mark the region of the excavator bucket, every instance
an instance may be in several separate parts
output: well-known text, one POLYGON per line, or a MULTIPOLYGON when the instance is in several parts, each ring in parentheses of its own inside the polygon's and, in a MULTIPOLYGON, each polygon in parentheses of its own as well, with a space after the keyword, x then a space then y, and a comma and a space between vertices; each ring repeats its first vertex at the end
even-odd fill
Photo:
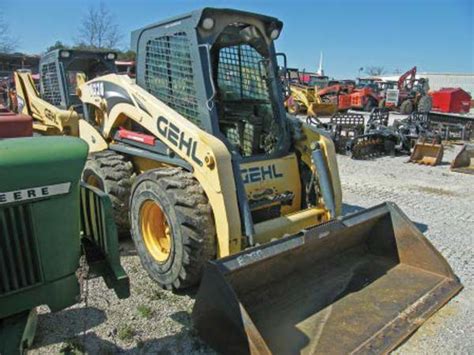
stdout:
POLYGON ((474 174, 474 144, 465 144, 459 153, 454 159, 451 163, 451 167, 450 167, 452 171, 464 173, 469 174, 474 174))
POLYGON ((393 203, 387 203, 302 231, 296 234, 207 264, 193 311, 194 325, 201 337, 216 350, 228 354, 269 354, 386 353, 398 345, 450 299, 462 289, 462 285, 446 261, 401 210, 393 203))
POLYGON ((425 165, 435 166, 441 163, 443 157, 444 149, 442 144, 422 142, 419 142, 414 145, 413 151, 408 161, 409 162, 425 165))

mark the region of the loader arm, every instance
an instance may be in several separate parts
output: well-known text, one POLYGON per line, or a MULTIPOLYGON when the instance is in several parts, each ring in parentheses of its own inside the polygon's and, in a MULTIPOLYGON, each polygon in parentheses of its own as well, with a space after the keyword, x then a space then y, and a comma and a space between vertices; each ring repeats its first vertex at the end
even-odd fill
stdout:
MULTIPOLYGON (((195 177, 204 189, 215 215, 218 240, 218 254, 222 256, 232 254, 241 250, 241 227, 235 185, 233 177, 231 154, 220 140, 200 129, 181 115, 137 85, 125 75, 110 74, 93 80, 86 83, 79 88, 79 93, 82 101, 93 106, 100 111, 104 116, 100 132, 106 140, 112 141, 114 131, 131 120, 144 128, 152 135, 165 143, 182 159, 189 164, 195 177)), ((88 136, 83 137, 80 137, 88 141, 88 136)))
POLYGON ((19 105, 19 111, 34 118, 33 126, 35 130, 47 134, 62 134, 78 136, 78 125, 79 115, 73 110, 62 110, 51 104, 42 98, 38 92, 33 81, 31 74, 26 72, 15 72, 14 77, 17 93, 19 105))

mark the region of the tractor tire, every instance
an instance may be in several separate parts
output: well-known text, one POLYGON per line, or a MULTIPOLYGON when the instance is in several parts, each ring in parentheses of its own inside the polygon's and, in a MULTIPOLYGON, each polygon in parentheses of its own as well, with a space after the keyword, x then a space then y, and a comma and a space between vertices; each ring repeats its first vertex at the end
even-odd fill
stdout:
POLYGON ((109 150, 106 150, 101 152, 90 154, 84 168, 82 175, 82 181, 88 184, 98 188, 108 194, 111 200, 114 212, 114 217, 118 232, 120 236, 129 234, 130 230, 130 225, 128 215, 128 205, 131 188, 134 177, 133 166, 131 162, 126 160, 125 156, 109 150))
POLYGON ((427 113, 431 111, 432 107, 432 97, 428 95, 425 95, 421 97, 418 102, 418 107, 417 111, 421 113, 427 113))
POLYGON ((403 101, 401 105, 400 106, 400 113, 405 114, 410 114, 413 112, 414 106, 413 108, 413 103, 410 99, 403 101))
POLYGON ((371 112, 372 110, 373 109, 377 107, 377 103, 376 100, 371 97, 369 97, 364 107, 364 111, 367 112, 371 112))
POLYGON ((158 283, 160 287, 170 290, 177 290, 186 288, 197 284, 201 278, 205 262, 216 258, 217 250, 217 240, 213 214, 207 198, 202 188, 190 173, 180 168, 161 168, 148 171, 139 177, 133 187, 130 202, 131 233, 138 254, 143 266, 151 278, 158 283))

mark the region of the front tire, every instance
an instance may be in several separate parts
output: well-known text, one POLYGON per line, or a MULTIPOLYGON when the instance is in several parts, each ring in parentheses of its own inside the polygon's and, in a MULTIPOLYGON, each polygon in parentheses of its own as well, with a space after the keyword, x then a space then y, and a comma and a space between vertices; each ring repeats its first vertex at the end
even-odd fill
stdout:
POLYGON ((130 229, 130 225, 128 215, 128 203, 132 184, 134 176, 132 163, 122 155, 110 150, 90 154, 84 168, 82 175, 82 181, 99 189, 107 193, 111 200, 114 213, 114 217, 119 235, 125 235, 129 233, 130 229))
POLYGON ((431 96, 427 95, 423 95, 419 100, 418 105, 418 112, 423 113, 427 113, 431 111, 432 107, 432 100, 431 96))
POLYGON ((406 99, 408 100, 403 101, 401 105, 400 106, 400 113, 405 114, 411 114, 413 111, 413 103, 410 99, 406 99))
POLYGON ((205 262, 216 257, 217 247, 215 226, 211 208, 202 188, 190 173, 178 168, 162 168, 149 171, 141 175, 137 180, 132 190, 130 205, 130 214, 132 238, 143 266, 151 278, 163 288, 170 290, 176 290, 186 288, 197 284, 200 280, 205 262))

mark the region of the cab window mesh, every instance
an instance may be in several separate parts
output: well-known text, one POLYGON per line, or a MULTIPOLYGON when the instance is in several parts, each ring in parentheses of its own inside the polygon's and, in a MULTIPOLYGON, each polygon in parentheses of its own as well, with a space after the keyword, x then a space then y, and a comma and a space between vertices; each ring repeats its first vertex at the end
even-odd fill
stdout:
POLYGON ((41 68, 41 80, 42 98, 51 104, 55 106, 61 106, 61 97, 59 81, 56 63, 51 61, 51 63, 43 64, 41 68))
POLYGON ((243 100, 248 99, 269 101, 268 89, 261 73, 263 69, 261 64, 263 57, 258 53, 256 49, 247 44, 220 48, 219 53, 218 80, 219 88, 225 100, 243 100))
POLYGON ((164 36, 149 40, 146 47, 145 72, 145 84, 146 88, 149 92, 194 123, 200 126, 198 107, 192 67, 192 62, 190 48, 190 43, 184 32, 180 32, 170 36, 164 36))

